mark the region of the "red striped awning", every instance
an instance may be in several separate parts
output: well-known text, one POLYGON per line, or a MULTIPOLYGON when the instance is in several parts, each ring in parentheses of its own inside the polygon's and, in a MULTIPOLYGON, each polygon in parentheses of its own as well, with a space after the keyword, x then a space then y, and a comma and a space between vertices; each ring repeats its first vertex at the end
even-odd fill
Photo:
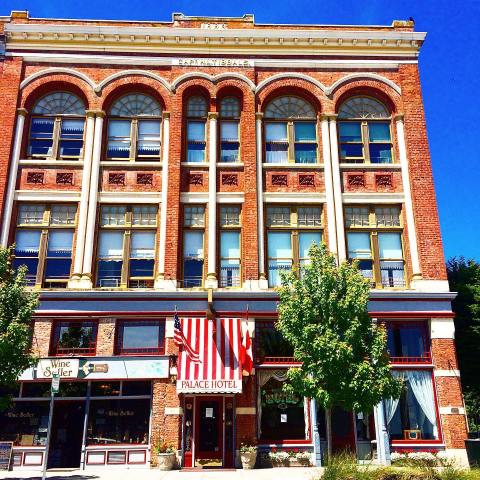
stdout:
POLYGON ((177 392, 182 393, 242 393, 242 371, 240 363, 241 335, 241 318, 218 318, 214 320, 209 320, 205 318, 181 318, 180 322, 182 331, 186 341, 191 347, 190 353, 186 348, 182 347, 180 351, 177 366, 177 392), (199 360, 191 354, 192 351, 198 354, 199 360))

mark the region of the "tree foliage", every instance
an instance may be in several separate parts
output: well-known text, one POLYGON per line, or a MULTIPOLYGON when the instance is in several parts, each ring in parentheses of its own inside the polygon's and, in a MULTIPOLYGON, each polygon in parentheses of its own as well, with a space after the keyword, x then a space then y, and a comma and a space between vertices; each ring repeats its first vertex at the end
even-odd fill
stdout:
MULTIPOLYGON (((454 257, 447 262, 447 271, 450 289, 458 293, 452 304, 455 315, 455 334, 457 354, 461 373, 462 384, 470 419, 476 418, 480 421, 480 369, 479 365, 480 353, 480 264, 472 259, 468 260, 462 257, 458 258, 454 257)), ((476 426, 480 430, 480 425, 476 426)))
MULTIPOLYGON (((20 373, 35 363, 35 358, 31 353, 31 339, 32 335, 31 318, 38 303, 38 295, 26 287, 25 275, 26 271, 25 267, 21 267, 17 270, 12 269, 12 253, 11 248, 0 248, 0 385, 11 386, 15 383, 20 373)), ((5 398, 0 398, 0 407, 5 404, 5 398)))
POLYGON ((344 262, 338 267, 335 257, 327 251, 326 246, 313 244, 309 251, 310 263, 302 269, 302 276, 294 271, 283 275, 279 293, 280 299, 278 329, 293 346, 295 359, 301 363, 300 367, 291 368, 288 373, 289 383, 285 388, 316 400, 325 409, 338 405, 347 410, 354 409, 358 411, 370 412, 384 398, 393 397, 398 398, 401 392, 402 384, 391 376, 386 346, 386 332, 383 326, 374 324, 368 314, 369 283, 360 273, 355 263, 344 262))

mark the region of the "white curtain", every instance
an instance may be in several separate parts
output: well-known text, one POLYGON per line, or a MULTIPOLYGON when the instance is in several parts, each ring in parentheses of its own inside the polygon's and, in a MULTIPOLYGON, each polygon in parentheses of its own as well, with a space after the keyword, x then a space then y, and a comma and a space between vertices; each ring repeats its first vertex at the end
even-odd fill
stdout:
MULTIPOLYGON (((386 417, 387 425, 388 426, 393 418, 398 406, 400 398, 389 398, 385 400, 385 413, 386 417)), ((404 374, 402 371, 398 371, 392 370, 392 376, 398 379, 404 380, 404 374)))
POLYGON ((283 382, 287 379, 287 374, 288 370, 260 370, 257 374, 258 385, 257 408, 258 431, 259 437, 261 434, 261 418, 262 414, 261 401, 261 389, 272 377, 278 381, 283 382))
POLYGON ((410 384, 412 391, 420 406, 423 412, 433 426, 433 434, 436 439, 438 436, 438 431, 436 419, 436 412, 434 398, 433 385, 431 376, 431 372, 423 370, 412 370, 406 372, 407 378, 410 384))

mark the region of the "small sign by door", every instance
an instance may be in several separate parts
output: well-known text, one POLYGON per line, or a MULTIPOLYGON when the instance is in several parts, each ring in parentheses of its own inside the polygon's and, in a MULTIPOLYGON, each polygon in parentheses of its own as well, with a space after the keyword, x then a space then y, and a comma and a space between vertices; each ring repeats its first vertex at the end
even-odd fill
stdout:
POLYGON ((51 388, 51 392, 52 394, 56 394, 59 392, 60 382, 60 375, 56 374, 53 374, 52 379, 51 388))
POLYGON ((206 418, 214 418, 213 412, 213 408, 206 408, 205 415, 206 418))
POLYGON ((13 446, 13 442, 0 442, 0 470, 9 470, 11 461, 13 446))

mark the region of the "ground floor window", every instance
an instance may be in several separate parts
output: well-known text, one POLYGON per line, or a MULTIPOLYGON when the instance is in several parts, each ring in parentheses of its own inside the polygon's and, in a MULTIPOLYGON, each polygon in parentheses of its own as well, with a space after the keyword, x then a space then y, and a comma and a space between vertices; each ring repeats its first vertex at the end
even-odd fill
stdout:
POLYGON ((91 400, 89 413, 88 426, 87 445, 110 444, 148 444, 148 438, 150 410, 150 399, 137 399, 125 400, 121 399, 107 400, 91 400))
POLYGON ((308 418, 307 401, 301 396, 294 394, 288 394, 283 391, 283 383, 286 379, 287 370, 274 371, 270 370, 260 370, 258 374, 258 424, 259 438, 262 440, 267 440, 271 442, 281 442, 287 440, 305 440, 308 436, 308 418))
POLYGON ((438 440, 437 414, 432 377, 432 372, 428 370, 395 370, 392 372, 395 377, 402 379, 404 385, 400 399, 388 399, 385 403, 387 422, 390 434, 392 440, 438 440))
POLYGON ((9 441, 14 442, 14 445, 21 446, 44 446, 46 443, 49 409, 49 401, 37 401, 31 402, 25 401, 19 401, 12 404, 10 408, 0 413, 0 441, 9 441))

